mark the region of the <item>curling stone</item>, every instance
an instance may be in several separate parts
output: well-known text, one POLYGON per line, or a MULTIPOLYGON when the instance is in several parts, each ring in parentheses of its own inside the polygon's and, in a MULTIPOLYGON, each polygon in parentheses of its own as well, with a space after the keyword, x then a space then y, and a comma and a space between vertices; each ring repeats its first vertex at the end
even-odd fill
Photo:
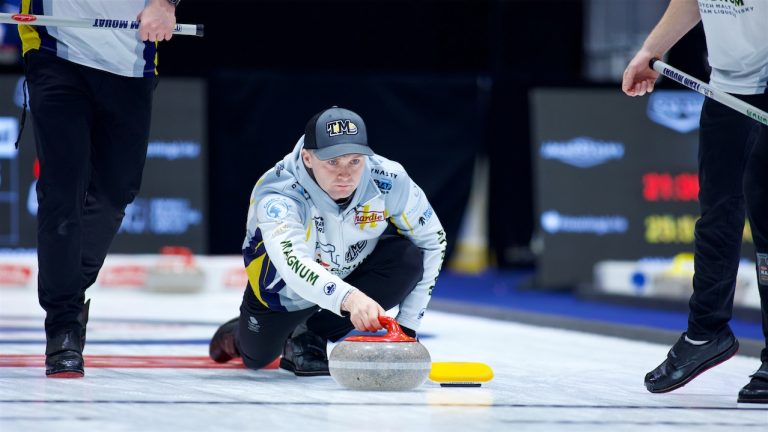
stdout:
POLYGON ((431 358, 426 348, 415 339, 405 335, 396 321, 390 317, 380 316, 379 321, 386 330, 387 334, 380 336, 357 336, 349 337, 335 346, 329 357, 329 370, 332 377, 341 386, 356 390, 391 391, 411 390, 423 384, 429 375, 431 368, 431 358))
POLYGON ((147 269, 145 287, 147 291, 162 293, 195 293, 203 291, 206 282, 205 274, 197 264, 190 249, 183 247, 162 247, 160 256, 156 264, 147 269))

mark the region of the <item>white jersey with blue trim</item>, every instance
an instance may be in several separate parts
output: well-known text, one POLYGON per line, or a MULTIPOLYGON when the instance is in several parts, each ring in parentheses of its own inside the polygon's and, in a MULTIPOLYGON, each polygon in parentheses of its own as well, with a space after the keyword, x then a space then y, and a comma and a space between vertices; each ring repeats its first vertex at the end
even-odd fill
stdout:
POLYGON ((709 63, 712 69, 709 81, 714 87, 729 93, 748 95, 768 92, 768 0, 698 0, 699 10, 706 36, 709 63))
POLYGON ((293 311, 319 306, 339 314, 342 300, 353 287, 343 280, 375 249, 379 238, 391 222, 400 233, 423 251, 423 277, 400 305, 397 321, 408 328, 417 330, 425 312, 445 256, 446 238, 443 228, 423 191, 413 182, 400 164, 377 155, 366 157, 366 169, 350 202, 343 209, 324 192, 310 176, 301 160, 302 136, 292 152, 260 178, 252 192, 243 251, 250 288, 263 305, 273 310, 293 311))
MULTIPOLYGON (((46 51, 71 62, 127 77, 155 76, 155 67, 156 43, 140 41, 138 31, 112 30, 48 26, 26 26, 21 34, 25 53, 30 49, 38 49, 46 51)), ((108 19, 115 23, 135 21, 149 0, 23 0, 20 12, 70 18, 93 18, 94 22, 108 19)))

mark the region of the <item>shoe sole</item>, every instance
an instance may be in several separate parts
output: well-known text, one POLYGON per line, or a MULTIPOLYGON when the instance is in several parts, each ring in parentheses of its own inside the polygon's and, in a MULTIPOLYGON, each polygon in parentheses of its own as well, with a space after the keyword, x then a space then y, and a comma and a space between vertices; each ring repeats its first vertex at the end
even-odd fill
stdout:
POLYGON ((63 372, 52 373, 48 374, 47 372, 46 376, 49 378, 65 378, 63 379, 72 378, 81 378, 84 376, 84 372, 74 371, 61 371, 63 372))
POLYGON ((330 376, 330 371, 309 371, 311 372, 303 371, 297 371, 294 364, 288 360, 281 358, 280 360, 279 367, 284 370, 294 373, 297 376, 303 377, 314 376, 330 376))
POLYGON ((768 404, 768 398, 754 398, 756 399, 745 398, 739 397, 737 400, 738 403, 751 403, 764 404, 768 404))
POLYGON ((730 359, 738 352, 739 348, 738 340, 734 340, 734 343, 725 351, 719 355, 702 364, 699 368, 694 370, 689 376, 682 381, 672 386, 661 389, 650 389, 646 384, 646 387, 650 393, 667 393, 682 387, 703 373, 712 368, 730 359))

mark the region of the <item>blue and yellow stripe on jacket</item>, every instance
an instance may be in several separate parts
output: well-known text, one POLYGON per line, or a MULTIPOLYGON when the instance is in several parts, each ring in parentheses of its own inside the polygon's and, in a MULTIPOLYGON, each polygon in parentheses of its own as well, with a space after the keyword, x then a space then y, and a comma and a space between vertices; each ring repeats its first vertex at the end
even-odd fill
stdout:
MULTIPOLYGON (((22 56, 31 50, 42 50, 57 55, 58 53, 57 40, 51 36, 45 26, 39 26, 23 25, 19 24, 18 30, 22 44, 22 56)), ((144 49, 142 55, 145 62, 144 71, 143 73, 144 77, 157 75, 158 56, 157 52, 158 42, 144 42, 144 49)), ((20 9, 20 13, 38 15, 45 15, 43 0, 22 0, 20 9)))
POLYGON ((248 287, 262 304, 269 309, 279 311, 284 311, 287 309, 279 302, 279 291, 285 287, 285 282, 281 279, 271 289, 267 289, 279 276, 267 253, 266 249, 263 242, 263 237, 260 229, 256 229, 256 231, 246 247, 243 250, 244 262, 248 279, 248 287))
MULTIPOLYGON (((50 36, 46 27, 44 26, 18 25, 18 29, 22 44, 22 54, 26 54, 30 50, 45 50, 56 54, 57 50, 57 44, 55 39, 50 36)), ((43 0, 22 0, 20 9, 20 13, 27 14, 44 15, 43 0)))

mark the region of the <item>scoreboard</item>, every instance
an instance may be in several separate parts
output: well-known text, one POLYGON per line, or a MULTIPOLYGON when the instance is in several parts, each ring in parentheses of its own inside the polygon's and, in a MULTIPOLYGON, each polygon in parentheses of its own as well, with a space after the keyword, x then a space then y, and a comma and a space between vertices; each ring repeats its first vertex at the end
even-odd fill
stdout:
MULTIPOLYGON (((538 255, 537 285, 544 287, 571 287, 591 282, 595 263, 608 260, 636 261, 645 259, 670 258, 678 254, 693 252, 694 227, 699 214, 697 164, 699 116, 704 96, 688 90, 657 90, 642 98, 627 97, 618 89, 535 89, 530 96, 532 116, 533 152, 535 176, 535 214, 537 225, 533 244, 538 255)), ((742 250, 743 257, 754 261, 754 250, 747 222, 742 250)))

